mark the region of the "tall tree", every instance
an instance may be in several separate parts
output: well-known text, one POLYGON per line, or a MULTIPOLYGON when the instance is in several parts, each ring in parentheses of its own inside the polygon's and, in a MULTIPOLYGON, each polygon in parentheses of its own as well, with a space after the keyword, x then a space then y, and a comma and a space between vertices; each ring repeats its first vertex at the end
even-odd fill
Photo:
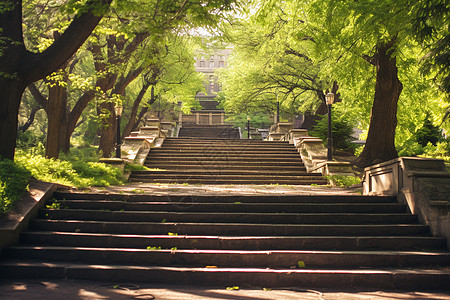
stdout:
POLYGON ((19 106, 22 94, 27 85, 44 77, 55 71, 73 55, 89 36, 109 7, 111 0, 89 0, 80 6, 69 26, 59 38, 41 53, 35 53, 30 51, 25 47, 22 29, 22 1, 12 0, 3 0, 0 9, 0 38, 2 42, 0 54, 0 88, 2 92, 0 96, 0 138, 0 156, 6 158, 13 159, 16 142, 19 106))
MULTIPOLYGON (((5 0, 0 7, 0 19, 2 47, 0 53, 0 87, 3 92, 0 99, 0 126, 2 130, 0 134, 0 156, 13 159, 14 155, 18 112, 21 96, 26 86, 33 82, 43 78, 55 71, 75 53, 88 37, 107 11, 112 0, 68 1, 62 12, 70 19, 74 19, 57 40, 53 42, 41 52, 32 52, 25 46, 22 28, 22 1, 10 0, 5 0)), ((227 0, 216 0, 212 1, 200 0, 166 1, 140 0, 131 1, 116 1, 114 7, 114 14, 119 16, 118 20, 125 25, 122 34, 134 33, 139 29, 143 32, 159 33, 184 25, 212 25, 220 18, 222 13, 232 9, 235 1, 227 0)))
POLYGON ((224 28, 226 40, 234 45, 234 52, 227 68, 220 72, 223 82, 225 97, 224 105, 227 110, 238 112, 244 109, 248 112, 275 112, 277 100, 285 118, 300 114, 309 116, 304 125, 309 127, 313 122, 313 115, 317 112, 322 114, 326 112, 323 91, 326 86, 319 75, 320 68, 318 63, 314 63, 311 59, 306 48, 309 37, 304 33, 298 31, 298 26, 304 22, 295 10, 295 5, 283 2, 267 11, 263 5, 254 15, 233 20, 231 24, 227 23, 224 28))
POLYGON ((304 11, 305 23, 305 29, 310 32, 315 50, 315 60, 323 60, 327 62, 322 65, 323 74, 338 81, 346 90, 349 96, 351 85, 359 85, 354 79, 363 77, 363 81, 374 83, 369 92, 373 97, 369 130, 365 147, 357 161, 358 165, 362 167, 388 160, 398 156, 395 146, 395 135, 397 123, 397 111, 398 103, 403 87, 399 77, 398 61, 402 53, 406 51, 411 35, 410 25, 411 21, 409 0, 400 1, 382 0, 374 2, 370 1, 302 1, 298 2, 298 6, 307 5, 304 11), (365 78, 361 74, 353 75, 365 71, 365 78), (369 70, 368 66, 372 66, 373 70, 369 70))

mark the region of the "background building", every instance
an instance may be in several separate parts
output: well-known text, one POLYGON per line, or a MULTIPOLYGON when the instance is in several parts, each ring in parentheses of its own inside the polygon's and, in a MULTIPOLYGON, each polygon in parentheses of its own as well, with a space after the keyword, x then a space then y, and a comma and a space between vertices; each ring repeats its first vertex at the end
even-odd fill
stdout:
POLYGON ((196 98, 202 107, 202 110, 192 110, 190 115, 182 115, 182 123, 185 124, 212 125, 220 125, 225 124, 225 111, 217 108, 219 103, 215 99, 221 90, 221 86, 215 73, 215 70, 219 68, 223 68, 227 66, 227 61, 233 49, 231 45, 223 49, 218 50, 213 53, 199 53, 195 59, 195 63, 196 71, 204 74, 204 82, 206 93, 197 93, 196 98))

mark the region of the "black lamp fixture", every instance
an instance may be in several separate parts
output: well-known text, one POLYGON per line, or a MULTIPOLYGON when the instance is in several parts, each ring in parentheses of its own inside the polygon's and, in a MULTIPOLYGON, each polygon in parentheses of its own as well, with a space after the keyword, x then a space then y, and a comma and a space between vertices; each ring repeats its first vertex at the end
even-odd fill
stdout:
POLYGON ((116 158, 121 158, 121 137, 120 130, 121 120, 121 116, 123 111, 123 107, 119 104, 117 104, 114 108, 117 120, 117 136, 116 141, 117 139, 116 150, 116 158))
POLYGON ((328 109, 328 127, 327 146, 328 149, 327 154, 327 160, 330 161, 333 159, 332 146, 333 148, 332 131, 332 116, 331 118, 332 112, 332 105, 334 102, 334 96, 336 96, 332 93, 330 92, 325 95, 326 102, 328 109))
POLYGON ((247 115, 247 132, 248 134, 247 139, 250 139, 250 117, 251 116, 247 115))

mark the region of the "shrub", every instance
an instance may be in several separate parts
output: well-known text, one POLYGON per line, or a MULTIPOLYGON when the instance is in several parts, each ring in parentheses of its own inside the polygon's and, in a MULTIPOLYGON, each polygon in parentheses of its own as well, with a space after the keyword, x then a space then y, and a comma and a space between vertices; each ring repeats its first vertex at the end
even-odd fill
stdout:
POLYGON ((17 134, 17 138, 16 142, 17 144, 17 148, 22 149, 36 148, 36 147, 44 149, 45 137, 45 135, 37 135, 30 130, 23 132, 19 130, 17 134))
MULTIPOLYGON (((17 151, 16 156, 16 162, 20 165, 29 170, 33 176, 39 180, 57 183, 82 188, 90 186, 105 186, 121 184, 123 181, 122 172, 117 168, 106 164, 93 161, 97 156, 81 155, 77 156, 73 154, 61 156, 68 160, 56 159, 48 159, 41 155, 30 153, 26 153, 22 151, 17 151)), ((92 151, 88 149, 85 153, 92 151)))
POLYGON ((435 146, 439 142, 443 141, 444 137, 443 139, 442 131, 438 126, 434 126, 430 120, 429 118, 426 118, 422 127, 418 129, 415 133, 415 138, 418 144, 422 146, 423 147, 425 147, 430 143, 435 146))
MULTIPOLYGON (((354 150, 357 146, 351 142, 355 140, 355 139, 352 135, 354 131, 354 127, 352 123, 344 117, 340 117, 332 114, 332 128, 333 148, 345 150, 354 150)), ((326 145, 328 130, 328 116, 324 114, 310 132, 310 135, 318 137, 323 140, 325 145, 326 145)))
POLYGON ((406 140, 402 143, 396 146, 396 148, 400 157, 411 156, 415 156, 423 154, 424 150, 424 148, 418 143, 414 137, 411 138, 406 140))
POLYGON ((447 161, 450 161, 450 140, 446 139, 441 142, 437 142, 435 146, 430 142, 425 148, 424 146, 423 156, 425 157, 443 159, 447 161))
POLYGON ((362 181, 361 180, 359 177, 354 176, 334 175, 327 175, 326 177, 329 181, 333 183, 334 186, 343 187, 349 187, 353 185, 358 184, 362 181))
POLYGON ((25 168, 17 164, 10 160, 0 160, 0 215, 5 213, 12 208, 14 202, 20 198, 23 193, 27 190, 28 184, 28 180, 31 176, 31 173, 25 168))

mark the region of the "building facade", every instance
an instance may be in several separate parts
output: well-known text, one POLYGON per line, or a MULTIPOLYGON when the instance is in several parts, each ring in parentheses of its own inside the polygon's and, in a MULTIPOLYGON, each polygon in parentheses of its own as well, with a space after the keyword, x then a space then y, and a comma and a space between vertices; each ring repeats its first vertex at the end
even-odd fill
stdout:
POLYGON ((213 53, 199 53, 195 58, 195 63, 196 71, 202 73, 205 79, 204 82, 206 93, 197 93, 196 98, 202 107, 202 110, 192 110, 190 115, 182 115, 180 121, 185 124, 210 125, 221 125, 225 124, 225 111, 216 107, 220 104, 215 100, 218 93, 222 90, 215 70, 226 67, 228 59, 232 52, 233 48, 230 46, 223 49, 218 50, 213 53))

